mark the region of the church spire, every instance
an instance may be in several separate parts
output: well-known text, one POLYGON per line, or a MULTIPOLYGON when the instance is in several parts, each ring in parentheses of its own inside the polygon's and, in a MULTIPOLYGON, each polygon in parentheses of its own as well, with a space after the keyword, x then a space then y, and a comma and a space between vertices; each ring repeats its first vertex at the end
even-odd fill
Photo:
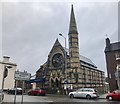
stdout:
POLYGON ((69 53, 70 61, 70 65, 74 73, 75 72, 79 72, 80 70, 81 65, 80 64, 80 59, 79 54, 80 56, 79 51, 79 41, 77 29, 75 18, 74 13, 73 6, 72 4, 70 19, 70 24, 68 38, 69 36, 68 40, 69 38, 69 53))
POLYGON ((73 5, 72 3, 71 10, 71 14, 70 21, 69 30, 69 34, 78 34, 76 23, 74 12, 73 5))

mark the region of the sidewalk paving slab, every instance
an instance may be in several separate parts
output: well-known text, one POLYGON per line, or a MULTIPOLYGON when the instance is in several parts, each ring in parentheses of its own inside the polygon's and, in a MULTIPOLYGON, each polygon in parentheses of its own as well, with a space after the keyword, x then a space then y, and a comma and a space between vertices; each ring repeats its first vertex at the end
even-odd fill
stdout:
POLYGON ((108 94, 100 94, 98 98, 101 99, 106 99, 106 95, 108 94))

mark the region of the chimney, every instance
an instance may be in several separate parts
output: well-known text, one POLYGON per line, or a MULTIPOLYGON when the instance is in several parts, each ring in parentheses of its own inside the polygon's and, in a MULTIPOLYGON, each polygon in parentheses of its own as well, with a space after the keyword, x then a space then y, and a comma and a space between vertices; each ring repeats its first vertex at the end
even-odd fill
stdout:
POLYGON ((3 56, 3 62, 9 62, 10 57, 6 56, 3 56))
POLYGON ((110 39, 108 38, 106 38, 106 47, 109 48, 110 48, 110 39))

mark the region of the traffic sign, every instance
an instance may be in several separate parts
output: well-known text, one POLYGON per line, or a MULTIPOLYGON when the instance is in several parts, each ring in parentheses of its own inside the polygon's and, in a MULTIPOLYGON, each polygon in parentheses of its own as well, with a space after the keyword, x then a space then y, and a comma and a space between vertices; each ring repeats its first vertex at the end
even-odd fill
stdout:
POLYGON ((14 78, 16 80, 23 80, 21 81, 29 80, 31 76, 31 74, 26 72, 15 71, 14 78))
POLYGON ((64 81, 64 84, 68 84, 68 82, 66 78, 64 81))

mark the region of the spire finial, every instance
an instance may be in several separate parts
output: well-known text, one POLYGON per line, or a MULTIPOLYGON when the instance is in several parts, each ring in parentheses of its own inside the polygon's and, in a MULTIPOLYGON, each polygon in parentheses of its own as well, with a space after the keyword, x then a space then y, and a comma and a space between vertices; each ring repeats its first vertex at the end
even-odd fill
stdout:
POLYGON ((73 9, 73 4, 71 6, 73 9))

